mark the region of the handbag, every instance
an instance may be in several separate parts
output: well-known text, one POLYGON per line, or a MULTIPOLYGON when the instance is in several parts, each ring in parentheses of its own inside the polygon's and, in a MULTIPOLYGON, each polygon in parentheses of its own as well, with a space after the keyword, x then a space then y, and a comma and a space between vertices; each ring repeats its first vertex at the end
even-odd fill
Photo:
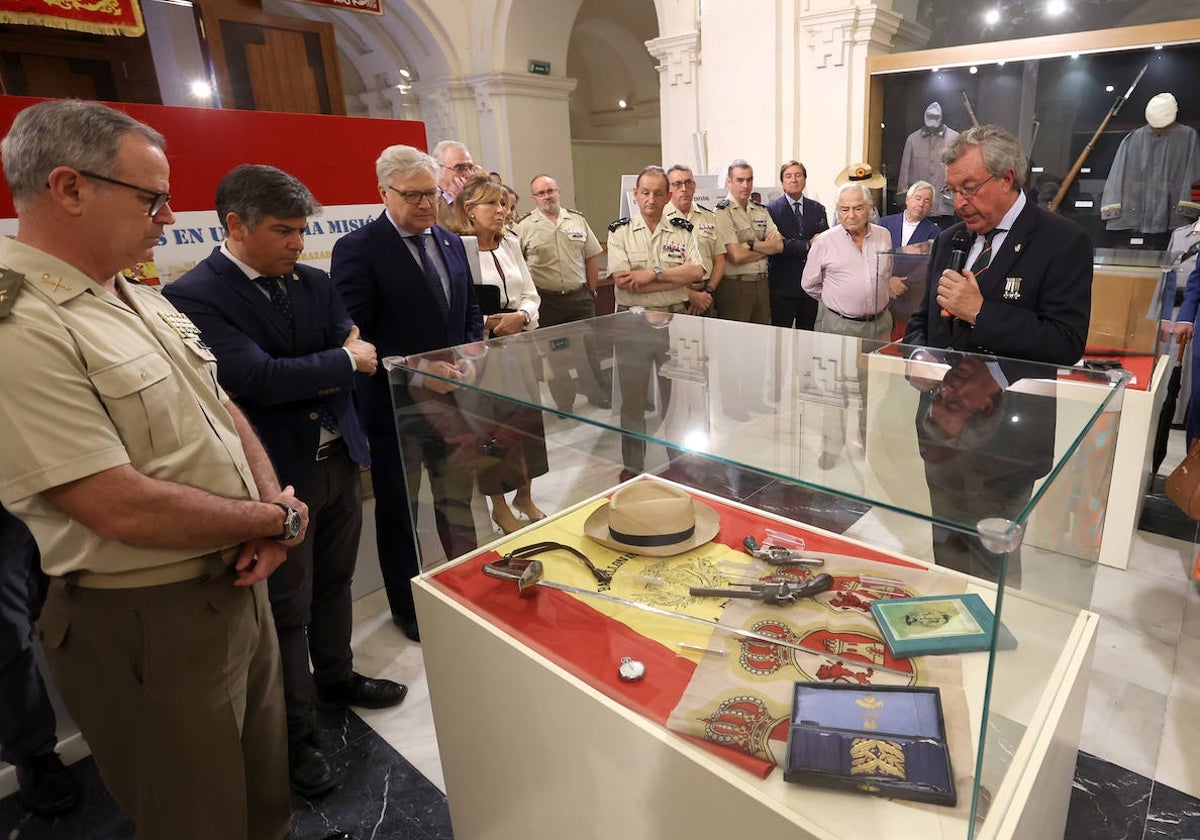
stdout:
POLYGON ((1194 441, 1187 455, 1168 477, 1165 484, 1166 495, 1172 501, 1192 519, 1200 520, 1200 439, 1194 441))

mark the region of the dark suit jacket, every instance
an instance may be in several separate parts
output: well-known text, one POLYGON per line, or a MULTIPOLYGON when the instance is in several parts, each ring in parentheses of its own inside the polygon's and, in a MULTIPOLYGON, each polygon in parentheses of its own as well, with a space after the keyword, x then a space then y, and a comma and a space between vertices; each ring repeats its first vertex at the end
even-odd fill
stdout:
POLYGON ((804 223, 804 234, 802 238, 791 202, 785 194, 768 203, 767 208, 776 226, 785 239, 784 250, 778 255, 768 256, 768 278, 770 294, 785 297, 801 297, 806 294, 800 284, 808 253, 808 242, 815 234, 829 229, 826 210, 823 205, 806 197, 802 199, 804 223))
POLYGON ((1093 247, 1082 229, 1070 221, 1027 202, 980 282, 984 303, 974 328, 964 322, 941 316, 936 299, 937 280, 949 263, 951 238, 964 223, 960 222, 939 235, 932 248, 926 296, 908 322, 904 342, 1065 365, 1075 364, 1083 355, 1090 319, 1093 247), (1006 281, 1012 282, 1019 297, 1004 299, 1006 281))
MULTIPOLYGON (((892 238, 893 249, 898 250, 902 247, 903 225, 903 212, 882 217, 878 223, 890 232, 892 238)), ((941 233, 941 229, 927 217, 919 223, 910 242, 914 244, 934 239, 941 233)))
MULTIPOLYGON (((420 354, 482 339, 483 316, 473 290, 473 283, 461 238, 436 224, 430 229, 450 279, 449 316, 444 318, 419 264, 385 212, 373 222, 346 235, 334 243, 330 273, 350 315, 360 328, 363 339, 375 344, 381 362, 386 356, 420 354)), ((383 364, 374 376, 360 388, 365 420, 371 433, 395 434, 391 403, 383 364)))
POLYGON ((164 287, 163 294, 194 322, 218 359, 218 380, 254 425, 284 484, 303 485, 315 467, 320 431, 317 412, 325 405, 334 413, 351 456, 364 466, 369 464, 369 452, 352 397, 357 377, 348 354, 341 347, 353 325, 327 274, 315 268, 297 264, 287 286, 294 316, 294 329, 289 329, 286 320, 261 290, 217 248, 213 253, 178 280, 164 287))

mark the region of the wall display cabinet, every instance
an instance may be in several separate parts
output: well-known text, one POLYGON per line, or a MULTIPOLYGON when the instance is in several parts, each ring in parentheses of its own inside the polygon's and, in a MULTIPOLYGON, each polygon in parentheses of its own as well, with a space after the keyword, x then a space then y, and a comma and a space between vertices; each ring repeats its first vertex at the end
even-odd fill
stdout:
MULTIPOLYGON (((1060 836, 1065 822, 1097 619, 1089 610, 1096 552, 1082 541, 1025 539, 1039 516, 1058 516, 1060 531, 1087 524, 1056 495, 1061 481, 1081 469, 1112 470, 1112 450, 1096 440, 1097 428, 1121 397, 1127 377, 961 354, 910 360, 906 348, 807 332, 634 310, 598 319, 386 362, 409 483, 420 488, 410 510, 425 567, 414 585, 439 744, 456 836, 787 837, 826 838, 1060 836), (880 686, 938 687, 957 792, 956 806, 870 796, 870 784, 848 791, 784 782, 785 747, 795 682, 880 686), (997 620, 981 651, 905 658, 893 657, 871 615, 870 602, 893 597, 977 594, 997 620), (555 352, 611 375, 611 407, 557 405, 544 378, 573 364, 548 364, 555 352), (507 535, 492 529, 485 496, 529 482, 540 518, 507 535), (823 565, 771 565, 764 545, 797 551, 823 565)), ((922 785, 921 762, 910 756, 899 777, 922 785)))
MULTIPOLYGON (((1019 139, 1030 164, 1025 178, 1031 199, 1047 206, 1057 200, 1058 211, 1080 223, 1097 247, 1162 250, 1173 229, 1195 219, 1200 208, 1200 154, 1195 141, 1200 123, 1200 93, 1185 81, 1200 72, 1200 19, 1187 21, 1063 35, 875 57, 870 60, 869 157, 889 175, 886 210, 902 206, 902 191, 918 176, 943 186, 944 171, 935 158, 945 140, 977 123, 999 123, 1019 139), (1147 123, 1146 106, 1157 94, 1170 93, 1178 103, 1175 124, 1153 132, 1147 123), (1075 177, 1067 177, 1085 149, 1088 153, 1075 177), (1105 120, 1120 99, 1124 103, 1104 126, 1105 120)), ((949 204, 934 207, 933 215, 953 213, 949 204)))

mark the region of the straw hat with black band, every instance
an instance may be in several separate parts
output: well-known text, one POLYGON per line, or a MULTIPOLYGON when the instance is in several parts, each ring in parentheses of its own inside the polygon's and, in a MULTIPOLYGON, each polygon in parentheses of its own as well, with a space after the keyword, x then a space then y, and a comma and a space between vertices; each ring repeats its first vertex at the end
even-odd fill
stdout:
POLYGON ((601 506, 590 515, 583 526, 587 537, 611 548, 644 556, 665 557, 685 552, 705 544, 716 536, 720 528, 719 516, 714 510, 676 487, 659 481, 642 480, 621 488, 614 493, 608 503, 601 506))
POLYGON ((835 185, 840 185, 848 183, 858 183, 869 188, 880 188, 885 186, 887 182, 885 175, 875 173, 872 166, 862 162, 852 164, 844 169, 835 179, 835 185))

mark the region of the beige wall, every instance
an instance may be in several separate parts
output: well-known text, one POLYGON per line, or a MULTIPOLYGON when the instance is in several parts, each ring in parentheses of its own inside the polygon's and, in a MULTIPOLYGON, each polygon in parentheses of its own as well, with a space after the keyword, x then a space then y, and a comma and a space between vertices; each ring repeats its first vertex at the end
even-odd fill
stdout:
POLYGON ((636 174, 648 164, 660 164, 662 156, 661 147, 656 144, 613 143, 602 141, 573 141, 572 146, 575 186, 575 204, 570 206, 584 214, 600 240, 607 240, 607 225, 618 217, 620 196, 620 177, 625 174, 636 174))

